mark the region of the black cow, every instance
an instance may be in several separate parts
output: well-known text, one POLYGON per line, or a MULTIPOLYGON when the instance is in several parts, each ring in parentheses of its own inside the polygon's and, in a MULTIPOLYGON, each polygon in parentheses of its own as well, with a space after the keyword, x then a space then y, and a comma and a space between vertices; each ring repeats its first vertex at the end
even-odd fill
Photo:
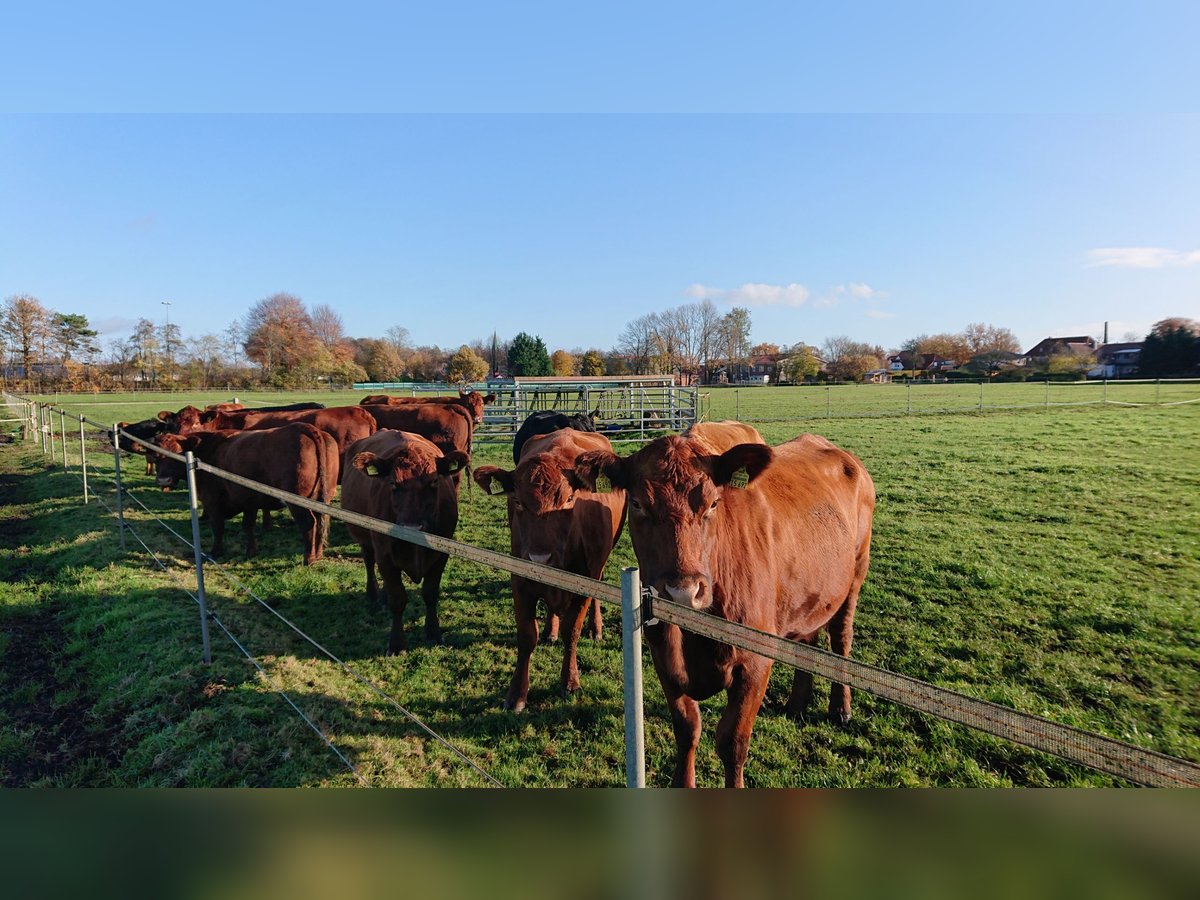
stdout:
POLYGON ((525 442, 535 435, 547 434, 564 429, 569 428, 584 432, 597 432, 594 421, 601 410, 597 409, 591 413, 571 414, 549 410, 536 411, 530 414, 519 428, 513 442, 513 455, 514 463, 519 463, 525 442))

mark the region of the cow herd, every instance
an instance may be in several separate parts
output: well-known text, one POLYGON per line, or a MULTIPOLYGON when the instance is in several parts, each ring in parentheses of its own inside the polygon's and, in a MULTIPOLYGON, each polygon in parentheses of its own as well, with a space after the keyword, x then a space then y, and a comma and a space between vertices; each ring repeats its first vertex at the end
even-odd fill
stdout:
MULTIPOLYGON (((764 632, 814 645, 824 629, 835 653, 850 656, 857 599, 868 568, 875 493, 872 480, 858 458, 811 433, 770 448, 754 428, 737 422, 698 423, 683 433, 654 439, 629 456, 617 456, 607 438, 593 430, 591 418, 539 413, 523 426, 512 469, 483 464, 470 474, 485 494, 505 500, 513 556, 598 579, 626 522, 643 582, 658 596, 764 632)), ((326 503, 341 484, 343 509, 450 538, 457 528, 460 475, 469 468, 472 435, 488 398, 471 391, 454 398, 411 399, 372 395, 356 407, 275 410, 190 407, 126 428, 177 454, 187 450, 216 467, 326 503)), ((699 702, 725 690, 728 702, 717 726, 716 743, 728 786, 740 786, 753 725, 764 698, 772 664, 765 658, 657 621, 644 631, 671 715, 677 747, 673 784, 695 786, 695 756, 701 729, 699 702)), ((511 582, 519 657, 503 705, 520 712, 528 701, 531 656, 539 640, 536 613, 539 599, 547 610, 542 640, 564 636, 560 690, 565 694, 580 689, 577 645, 586 624, 598 639, 604 629, 598 602, 513 574, 511 582)), ((349 530, 362 549, 369 597, 377 598, 381 576, 393 617, 387 652, 400 653, 406 648, 402 620, 407 598, 402 574, 421 586, 427 639, 439 641, 438 597, 447 555, 350 525, 349 530)), ((214 533, 214 553, 220 552, 224 519, 242 513, 248 554, 254 553, 254 519, 281 504, 200 471, 196 484, 214 533)), ((328 535, 328 519, 292 505, 307 563, 320 558, 328 535)), ((812 677, 797 671, 786 711, 800 718, 812 697, 812 677)), ((827 709, 832 722, 845 724, 851 716, 849 687, 833 684, 827 709)), ((183 473, 180 463, 153 453, 159 484, 168 489, 183 473)))

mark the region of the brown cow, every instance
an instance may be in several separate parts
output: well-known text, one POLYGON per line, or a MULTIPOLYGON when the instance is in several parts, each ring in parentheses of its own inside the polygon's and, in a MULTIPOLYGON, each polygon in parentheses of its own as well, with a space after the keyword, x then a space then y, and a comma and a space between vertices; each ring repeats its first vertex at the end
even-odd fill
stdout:
MULTIPOLYGON (((215 467, 306 498, 329 503, 336 492, 337 444, 327 433, 303 423, 293 423, 278 428, 250 431, 196 431, 183 435, 162 434, 154 441, 159 447, 180 455, 189 450, 199 459, 215 467)), ((254 530, 258 510, 279 509, 285 504, 265 495, 198 469, 196 473, 197 490, 214 532, 213 557, 223 553, 224 520, 242 513, 247 558, 258 553, 254 530)), ((287 504, 304 540, 304 565, 322 558, 328 535, 329 517, 293 504, 287 504)), ((160 455, 156 457, 157 483, 167 491, 186 475, 183 463, 160 455)))
MULTIPOLYGON (((350 446, 345 455, 342 506, 347 510, 448 538, 453 536, 458 520, 457 491, 451 479, 469 462, 469 455, 456 450, 444 453, 424 437, 403 431, 383 430, 350 446)), ((376 564, 383 579, 393 617, 387 652, 391 656, 406 650, 402 618, 408 599, 401 574, 420 584, 426 611, 425 632, 430 641, 442 640, 437 607, 441 581, 448 555, 348 524, 349 531, 362 547, 367 573, 367 597, 377 601, 376 564)))
POLYGON ((716 422, 696 422, 685 431, 682 436, 690 440, 710 455, 718 455, 741 443, 751 443, 762 444, 766 443, 759 432, 750 425, 734 420, 725 420, 716 422))
MULTIPOLYGON (((588 485, 601 473, 628 492, 629 530, 644 582, 658 594, 722 618, 794 640, 815 644, 820 629, 828 628, 833 651, 849 656, 855 607, 867 571, 875 494, 872 479, 857 458, 816 435, 803 435, 776 448, 743 443, 714 456, 700 442, 680 436, 661 437, 624 460, 606 452, 587 454, 576 462, 576 474, 588 485)), ((724 765, 726 786, 740 786, 753 725, 767 686, 772 661, 661 623, 646 628, 646 637, 671 713, 678 748, 673 784, 695 786, 695 756, 701 725, 698 702, 726 689, 728 703, 716 730, 716 748, 724 765)), ((811 677, 797 671, 787 709, 794 715, 801 714, 811 695, 811 677)), ((850 693, 846 685, 834 684, 828 710, 835 723, 850 719, 850 693)))
MULTIPOLYGON (((474 425, 471 415, 461 405, 423 404, 375 405, 362 407, 376 420, 379 429, 391 429, 418 434, 432 442, 446 455, 455 450, 470 456, 474 425)), ((456 471, 453 482, 457 492, 461 474, 456 471)))
POLYGON ((370 395, 362 399, 359 405, 366 406, 397 406, 409 404, 432 404, 461 406, 469 412, 476 424, 482 423, 485 405, 492 403, 497 399, 493 392, 485 396, 474 390, 465 392, 460 390, 458 397, 435 396, 431 397, 397 397, 384 394, 370 395))
POLYGON ((358 406, 350 406, 311 410, 266 412, 254 410, 242 410, 217 414, 209 427, 213 429, 258 430, 298 422, 307 423, 329 434, 337 443, 339 459, 337 474, 337 484, 342 482, 341 458, 347 448, 356 441, 374 434, 377 429, 375 421, 369 412, 358 406))
MULTIPOLYGON (((599 580, 623 525, 625 514, 625 491, 617 489, 599 493, 584 489, 574 476, 574 462, 580 454, 592 451, 611 453, 611 443, 602 435, 566 429, 528 439, 514 472, 488 465, 476 468, 473 478, 487 493, 507 496, 512 555, 599 580)), ((520 712, 528 702, 530 657, 537 644, 536 608, 539 597, 547 605, 547 633, 552 632, 551 620, 563 615, 567 624, 560 687, 564 696, 580 688, 576 648, 589 605, 593 607, 593 632, 598 639, 602 634, 600 602, 513 574, 511 580, 517 631, 518 661, 505 701, 505 708, 520 712)))

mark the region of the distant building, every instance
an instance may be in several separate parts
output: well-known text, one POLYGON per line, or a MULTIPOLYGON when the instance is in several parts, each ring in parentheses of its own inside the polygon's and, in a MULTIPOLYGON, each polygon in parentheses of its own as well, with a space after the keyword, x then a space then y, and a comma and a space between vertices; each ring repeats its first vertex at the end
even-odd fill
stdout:
POLYGON ((1094 338, 1087 336, 1071 336, 1067 337, 1048 337, 1044 339, 1024 354, 1018 358, 1018 364, 1029 366, 1038 366, 1043 365, 1053 356, 1068 354, 1084 357, 1094 354, 1101 345, 1094 338))
POLYGON ((1111 379, 1134 377, 1138 374, 1143 343, 1139 342, 1101 344, 1096 353, 1097 366, 1088 372, 1089 377, 1111 379))

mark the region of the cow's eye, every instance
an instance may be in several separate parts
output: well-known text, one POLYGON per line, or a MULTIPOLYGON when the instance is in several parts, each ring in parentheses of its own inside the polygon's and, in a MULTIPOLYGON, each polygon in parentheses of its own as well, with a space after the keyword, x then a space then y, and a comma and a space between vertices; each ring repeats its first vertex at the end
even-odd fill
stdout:
POLYGON ((714 499, 709 507, 709 512, 715 511, 720 502, 719 498, 714 499))
POLYGON ((631 509, 638 512, 642 512, 644 508, 641 502, 636 499, 630 498, 629 503, 631 509))

